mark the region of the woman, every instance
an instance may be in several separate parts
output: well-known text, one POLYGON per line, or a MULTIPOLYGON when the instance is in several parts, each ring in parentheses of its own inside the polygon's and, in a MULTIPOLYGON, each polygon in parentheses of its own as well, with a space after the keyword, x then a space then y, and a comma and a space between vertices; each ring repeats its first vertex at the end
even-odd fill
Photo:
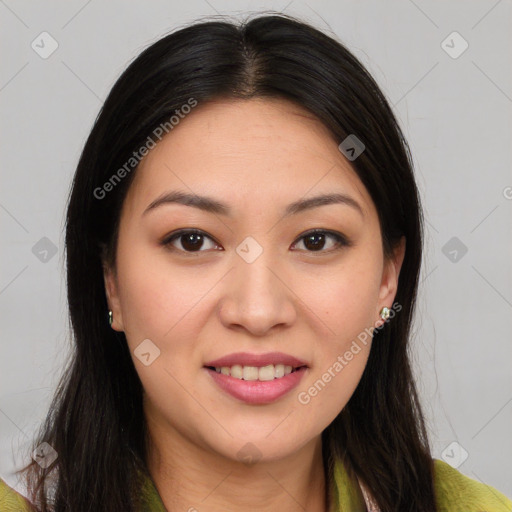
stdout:
MULTIPOLYGON (((298 20, 278 15, 257 17, 239 26, 226 21, 199 23, 176 32, 151 45, 128 67, 112 89, 86 143, 75 176, 67 214, 66 234, 68 298, 76 349, 34 448, 33 461, 25 470, 32 504, 37 511, 216 511, 223 510, 338 511, 510 511, 512 502, 497 490, 473 480, 432 456, 407 352, 421 261, 422 219, 409 150, 388 103, 367 71, 340 43, 298 20)), ((3 485, 3 500, 14 510, 29 509, 30 503, 3 485)))

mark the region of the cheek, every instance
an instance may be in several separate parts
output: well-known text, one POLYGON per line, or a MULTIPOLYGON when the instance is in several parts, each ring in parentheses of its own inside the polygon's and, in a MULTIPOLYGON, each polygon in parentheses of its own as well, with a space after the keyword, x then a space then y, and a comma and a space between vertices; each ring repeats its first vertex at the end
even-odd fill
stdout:
POLYGON ((374 325, 377 320, 375 313, 380 289, 381 275, 381 267, 378 259, 371 253, 355 252, 326 273, 309 276, 303 283, 303 296, 307 297, 306 304, 315 312, 328 328, 325 333, 342 343, 355 338, 361 331, 374 325))
POLYGON ((171 265, 164 249, 150 247, 140 243, 131 242, 128 237, 124 239, 119 238, 117 267, 119 287, 119 295, 123 316, 123 329, 132 350, 143 340, 147 338, 155 341, 162 351, 170 339, 186 339, 187 335, 183 330, 191 328, 194 324, 187 322, 191 313, 201 306, 200 299, 212 285, 209 278, 192 269, 171 265))
POLYGON ((354 264, 354 268, 349 269, 342 274, 337 285, 330 292, 336 313, 335 318, 335 325, 334 329, 336 332, 348 334, 353 337, 357 336, 358 332, 354 332, 354 329, 358 331, 370 326, 375 322, 375 305, 378 298, 379 286, 379 281, 374 273, 374 269, 354 264))
POLYGON ((205 272, 199 272, 191 267, 187 269, 176 265, 172 266, 164 251, 133 245, 133 251, 124 249, 127 245, 120 242, 118 264, 119 290, 123 319, 123 326, 134 364, 150 402, 156 407, 165 409, 167 415, 182 414, 189 410, 197 414, 197 410, 187 393, 183 392, 182 384, 186 383, 187 389, 193 390, 194 381, 189 378, 192 374, 190 367, 200 367, 201 355, 197 343, 190 342, 199 338, 205 316, 204 308, 207 301, 202 298, 214 284, 213 277, 205 272), (158 357, 146 367, 137 359, 135 351, 142 341, 148 339, 160 350, 158 357), (168 401, 171 393, 174 400, 168 401))
POLYGON ((359 382, 366 365, 371 347, 372 333, 371 328, 376 324, 375 307, 378 300, 381 272, 378 256, 371 252, 359 252, 345 259, 336 271, 331 274, 330 279, 316 279, 317 286, 311 286, 313 281, 308 281, 310 291, 314 289, 316 293, 308 295, 311 311, 320 312, 318 325, 322 324, 328 327, 322 331, 328 335, 316 338, 315 365, 309 379, 302 385, 297 398, 298 403, 307 408, 312 416, 327 424, 334 419, 350 399, 359 382))

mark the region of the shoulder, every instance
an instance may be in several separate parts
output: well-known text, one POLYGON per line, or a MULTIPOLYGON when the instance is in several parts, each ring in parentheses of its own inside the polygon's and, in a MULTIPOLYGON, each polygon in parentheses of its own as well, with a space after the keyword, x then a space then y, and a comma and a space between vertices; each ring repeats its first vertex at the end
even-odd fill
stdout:
POLYGON ((503 494, 491 486, 470 478, 443 461, 438 459, 434 459, 434 483, 438 512, 512 512, 512 501, 503 494))
POLYGON ((5 483, 1 478, 0 481, 0 510, 3 512, 32 512, 33 509, 29 501, 16 491, 5 483))

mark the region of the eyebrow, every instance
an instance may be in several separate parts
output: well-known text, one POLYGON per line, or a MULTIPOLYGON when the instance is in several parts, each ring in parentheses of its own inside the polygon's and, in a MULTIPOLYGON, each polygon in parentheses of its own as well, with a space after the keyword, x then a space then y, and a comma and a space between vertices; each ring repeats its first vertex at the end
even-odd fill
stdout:
MULTIPOLYGON (((180 204, 197 208, 207 212, 225 216, 232 216, 232 211, 231 207, 211 197, 177 191, 171 191, 163 194, 154 200, 145 210, 142 215, 146 215, 149 212, 157 208, 166 204, 180 204)), ((349 206, 356 210, 364 217, 363 209, 357 201, 348 195, 339 193, 321 195, 306 199, 301 199, 290 204, 284 210, 283 216, 286 217, 306 211, 321 206, 333 204, 341 204, 349 206)))

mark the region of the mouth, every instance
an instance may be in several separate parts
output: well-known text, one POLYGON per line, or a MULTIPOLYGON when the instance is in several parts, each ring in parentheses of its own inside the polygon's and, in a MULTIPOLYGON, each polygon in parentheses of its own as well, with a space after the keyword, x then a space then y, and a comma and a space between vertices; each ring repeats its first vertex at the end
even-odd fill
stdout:
POLYGON ((232 354, 206 363, 203 368, 207 372, 216 388, 236 399, 250 405, 267 404, 274 402, 283 397, 296 387, 309 369, 306 362, 284 353, 274 352, 275 353, 259 354, 242 353, 232 354))

